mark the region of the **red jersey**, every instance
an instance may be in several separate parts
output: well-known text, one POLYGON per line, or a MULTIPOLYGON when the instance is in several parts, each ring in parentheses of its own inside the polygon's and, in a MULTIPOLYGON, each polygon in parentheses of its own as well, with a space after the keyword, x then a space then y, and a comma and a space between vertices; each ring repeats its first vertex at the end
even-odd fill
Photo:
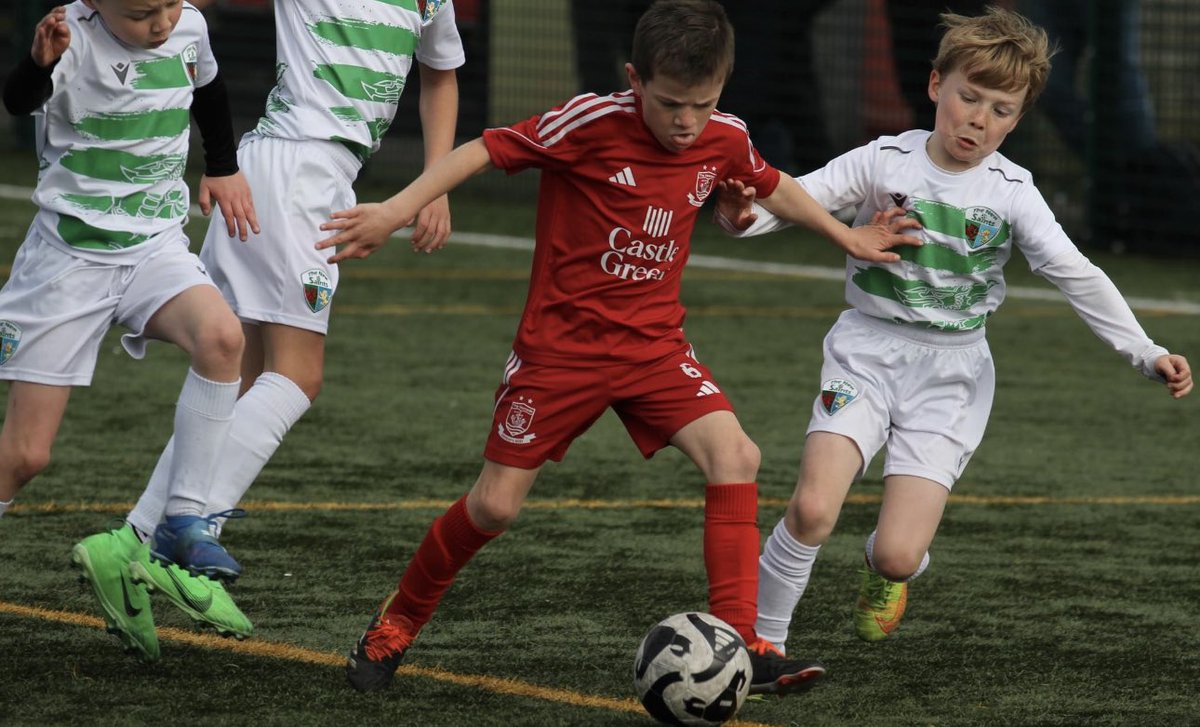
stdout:
POLYGON ((760 198, 772 194, 781 175, 758 155, 749 139, 744 122, 733 116, 715 111, 699 137, 685 150, 675 153, 662 147, 643 123, 639 99, 630 91, 606 96, 580 95, 562 106, 512 126, 484 130, 483 138, 493 163, 511 174, 531 167, 542 169, 538 203, 535 251, 527 300, 513 348, 520 359, 544 365, 586 366, 654 360, 673 353, 686 343, 681 330, 686 312, 680 301, 680 284, 696 216, 718 180, 733 178, 755 187, 760 198))

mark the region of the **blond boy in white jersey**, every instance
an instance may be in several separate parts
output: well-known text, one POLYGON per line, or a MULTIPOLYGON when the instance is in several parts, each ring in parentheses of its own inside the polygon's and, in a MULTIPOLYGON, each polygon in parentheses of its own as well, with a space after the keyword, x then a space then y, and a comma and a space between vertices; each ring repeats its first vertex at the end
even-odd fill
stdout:
MULTIPOLYGON (((333 212, 356 204, 352 184, 364 160, 376 151, 396 112, 398 100, 414 61, 420 65, 420 111, 427 166, 453 149, 458 97, 455 69, 463 63, 464 55, 450 0, 392 0, 366 3, 355 0, 290 0, 276 3, 277 84, 267 98, 266 109, 255 130, 243 137, 237 155, 251 187, 264 233, 247 246, 232 240, 223 226, 211 224, 200 257, 243 325, 247 348, 241 362, 242 388, 229 433, 223 445, 207 513, 215 516, 213 532, 219 535, 224 513, 236 505, 288 432, 316 398, 323 380, 325 335, 338 282, 338 267, 313 246, 321 236, 318 228, 333 212)), ((127 520, 137 527, 145 527, 160 509, 178 441, 170 441, 144 493, 127 520)), ((439 249, 450 234, 450 213, 445 195, 423 209, 414 220, 413 243, 439 249)), ((241 573, 236 563, 231 578, 241 573)))
POLYGON ((152 661, 159 651, 148 599, 135 570, 141 560, 142 580, 152 571, 190 591, 198 607, 220 609, 224 632, 244 635, 250 628, 222 588, 187 572, 206 571, 224 552, 207 534, 204 515, 219 444, 227 435, 237 394, 243 339, 237 320, 189 247, 183 232, 189 193, 183 181, 191 118, 195 119, 206 141, 206 173, 200 184, 200 203, 206 214, 216 200, 231 234, 257 229, 249 187, 236 167, 227 98, 208 44, 206 26, 198 11, 180 0, 83 0, 53 10, 38 23, 30 55, 9 77, 3 100, 11 113, 36 113, 40 170, 34 201, 40 208, 0 293, 0 328, 4 339, 0 378, 11 381, 0 447, 0 509, 46 465, 73 386, 89 386, 102 338, 115 321, 129 329, 122 342, 132 357, 143 357, 147 338, 174 342, 191 356, 191 365, 176 408, 174 433, 181 445, 168 475, 167 495, 141 536, 127 526, 86 538, 73 548, 73 559, 91 582, 109 623, 127 646, 152 661), (158 528, 154 561, 141 542, 158 528))
MULTIPOLYGON (((923 225, 924 246, 901 249, 898 263, 847 262, 846 296, 853 309, 844 312, 825 339, 821 392, 814 403, 799 480, 785 514, 766 543, 760 561, 758 633, 783 648, 794 609, 804 591, 820 546, 829 538, 851 484, 886 443, 883 500, 876 529, 868 538, 854 630, 866 641, 884 640, 899 624, 907 602, 908 583, 928 567, 928 551, 953 486, 983 437, 993 397, 994 373, 983 325, 1005 297, 1002 267, 1016 244, 1035 272, 1056 284, 1090 328, 1148 378, 1164 383, 1173 398, 1185 397, 1194 386, 1186 359, 1152 343, 1109 278, 1083 256, 1065 235, 1027 172, 996 151, 1041 92, 1051 65, 1046 33, 1016 13, 993 8, 978 18, 943 14, 946 30, 929 79, 928 94, 937 107, 934 132, 916 130, 877 140, 844 155, 799 180, 818 202, 831 211, 857 205, 857 225, 890 208, 902 207, 923 225)), ((759 234, 784 226, 763 209, 749 204, 754 191, 730 183, 723 193, 717 220, 737 235, 759 234)))

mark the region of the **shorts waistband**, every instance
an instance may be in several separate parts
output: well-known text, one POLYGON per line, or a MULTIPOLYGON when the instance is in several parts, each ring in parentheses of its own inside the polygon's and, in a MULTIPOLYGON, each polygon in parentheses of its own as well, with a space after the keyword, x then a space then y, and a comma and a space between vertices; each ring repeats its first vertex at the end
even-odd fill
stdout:
POLYGON ((305 139, 301 140, 272 136, 268 136, 252 131, 243 135, 241 144, 257 143, 266 141, 288 145, 298 145, 297 153, 306 154, 316 153, 325 155, 338 170, 343 173, 349 182, 354 182, 361 168, 362 164, 358 157, 342 144, 334 141, 315 139, 305 139))
POLYGON ((968 348, 976 345, 985 340, 986 329, 982 327, 965 331, 946 331, 883 319, 864 314, 856 309, 851 309, 841 313, 841 319, 864 325, 891 336, 905 339, 927 346, 947 349, 968 348))

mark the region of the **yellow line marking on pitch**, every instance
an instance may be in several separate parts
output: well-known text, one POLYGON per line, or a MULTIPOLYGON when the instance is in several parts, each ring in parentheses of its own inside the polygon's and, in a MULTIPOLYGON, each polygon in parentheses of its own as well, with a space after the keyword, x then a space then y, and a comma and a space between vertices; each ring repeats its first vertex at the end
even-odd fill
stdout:
MULTIPOLYGON (((639 714, 644 710, 636 700, 589 695, 567 690, 541 686, 513 679, 481 675, 460 674, 439 668, 402 664, 396 672, 399 676, 424 678, 505 695, 524 697, 576 706, 639 714)), ((328 667, 342 667, 347 662, 344 654, 317 651, 290 644, 253 639, 241 641, 170 627, 158 627, 159 640, 192 646, 328 667)), ((27 606, 0 601, 0 612, 15 616, 103 630, 106 626, 104 620, 85 614, 27 606)), ((759 723, 739 721, 729 723, 743 727, 769 727, 759 723)))
MULTIPOLYGON (((961 505, 1000 506, 1057 505, 1062 506, 1095 505, 1133 506, 1140 505, 1200 505, 1200 496, 1085 496, 1077 497, 952 495, 949 502, 961 505)), ((393 511, 446 509, 456 501, 448 499, 415 499, 389 502, 309 502, 247 501, 239 505, 250 512, 336 511, 393 511)), ((551 500, 529 500, 524 503, 524 509, 543 510, 577 509, 582 510, 677 509, 703 509, 703 498, 612 500, 566 498, 551 500)), ((85 512, 124 514, 132 509, 133 503, 76 502, 62 503, 52 502, 13 505, 10 514, 51 514, 85 512)), ((873 494, 850 494, 846 503, 857 505, 879 504, 882 496, 873 494)), ((788 503, 784 498, 763 497, 759 499, 759 505, 765 507, 782 507, 788 503)))

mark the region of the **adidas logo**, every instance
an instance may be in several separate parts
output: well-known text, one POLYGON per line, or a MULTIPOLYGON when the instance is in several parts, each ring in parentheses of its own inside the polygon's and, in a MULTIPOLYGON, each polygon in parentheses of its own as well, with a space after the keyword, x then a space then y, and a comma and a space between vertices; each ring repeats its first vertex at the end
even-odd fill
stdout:
POLYGON ((718 387, 711 382, 706 380, 701 385, 695 397, 702 397, 721 393, 718 387))
POLYGON ((622 186, 637 187, 633 172, 631 168, 627 166, 615 174, 609 177, 609 181, 622 186))

